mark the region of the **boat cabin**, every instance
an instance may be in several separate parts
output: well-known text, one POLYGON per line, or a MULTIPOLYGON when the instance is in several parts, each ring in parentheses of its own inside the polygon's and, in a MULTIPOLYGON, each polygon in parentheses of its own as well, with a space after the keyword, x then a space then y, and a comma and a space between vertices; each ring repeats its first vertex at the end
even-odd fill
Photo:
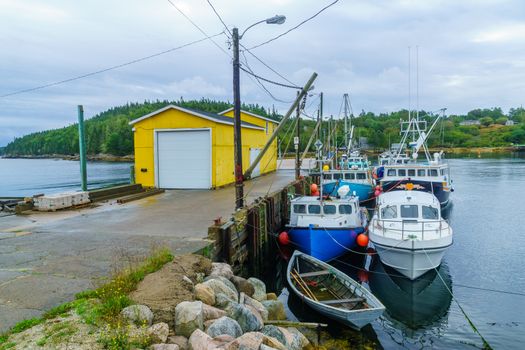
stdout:
POLYGON ((448 165, 444 163, 434 164, 426 165, 428 164, 408 163, 407 164, 393 165, 386 165, 383 167, 381 181, 393 181, 406 179, 414 181, 435 182, 445 182, 448 186, 450 178, 448 165))
POLYGON ((377 209, 377 215, 379 220, 428 221, 435 221, 441 219, 440 201, 433 195, 429 193, 417 191, 393 191, 381 195, 378 200, 377 209))
POLYGON ((295 198, 291 200, 290 227, 308 227, 312 225, 316 227, 339 227, 343 228, 362 227, 362 222, 361 211, 359 208, 359 199, 356 197, 339 198, 335 199, 329 199, 321 201, 319 197, 309 196, 305 196, 295 198))
POLYGON ((340 180, 346 180, 354 182, 360 182, 367 183, 371 182, 371 177, 369 171, 365 170, 350 170, 335 170, 323 171, 323 182, 328 182, 340 180))

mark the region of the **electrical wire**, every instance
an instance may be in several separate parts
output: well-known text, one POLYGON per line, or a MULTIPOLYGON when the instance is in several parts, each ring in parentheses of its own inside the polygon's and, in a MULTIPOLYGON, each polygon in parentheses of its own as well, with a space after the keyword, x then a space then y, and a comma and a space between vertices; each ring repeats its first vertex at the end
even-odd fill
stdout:
POLYGON ((288 82, 289 84, 297 86, 299 84, 296 84, 291 81, 284 76, 266 63, 256 55, 244 46, 245 45, 240 44, 241 47, 247 52, 251 55, 262 64, 274 73, 280 77, 284 80, 288 82))
POLYGON ((301 87, 284 84, 277 82, 271 80, 263 77, 254 73, 253 71, 250 71, 246 69, 241 66, 240 69, 249 74, 253 76, 259 80, 262 80, 269 83, 279 86, 292 89, 299 90, 301 89, 301 87))
POLYGON ((249 50, 252 50, 256 48, 260 47, 278 39, 283 36, 296 29, 302 25, 318 16, 321 13, 330 7, 336 4, 339 0, 334 0, 333 2, 327 5, 310 17, 304 20, 295 26, 284 32, 268 40, 256 45, 251 47, 249 50))
POLYGON ((221 17, 213 5, 210 0, 207 0, 207 2, 212 9, 215 14, 221 22, 230 35, 230 36, 234 36, 233 35, 221 17))

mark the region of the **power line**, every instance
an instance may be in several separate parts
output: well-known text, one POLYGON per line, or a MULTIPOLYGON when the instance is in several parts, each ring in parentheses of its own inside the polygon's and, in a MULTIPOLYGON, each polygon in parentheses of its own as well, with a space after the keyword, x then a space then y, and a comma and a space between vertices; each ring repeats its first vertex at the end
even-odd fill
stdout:
POLYGON ((5 94, 1 95, 0 94, 0 98, 3 98, 15 95, 34 91, 70 82, 92 76, 113 70, 137 63, 169 53, 201 42, 209 39, 223 34, 225 32, 221 32, 214 35, 210 37, 206 35, 206 38, 199 39, 186 44, 147 56, 117 65, 113 66, 103 69, 78 76, 42 85, 31 88, 20 90, 5 94))
POLYGON ((294 90, 299 90, 302 88, 301 87, 290 85, 285 84, 277 82, 271 80, 260 76, 256 74, 252 71, 250 71, 242 67, 240 67, 240 69, 249 74, 257 78, 258 79, 262 80, 275 85, 287 88, 296 89, 294 90))
POLYGON ((247 52, 260 62, 262 64, 284 80, 293 85, 297 85, 285 77, 263 61, 256 55, 244 46, 245 45, 240 44, 241 47, 247 52))
POLYGON ((230 35, 230 36, 234 36, 233 35, 221 17, 213 5, 210 0, 207 0, 207 2, 212 9, 215 14, 224 26, 226 30, 227 30, 230 35))
POLYGON ((340 0, 334 0, 333 2, 327 5, 310 17, 304 20, 295 26, 284 32, 266 41, 261 43, 254 46, 249 49, 250 50, 254 49, 269 43, 283 36, 296 29, 307 22, 311 20, 330 7, 337 3, 340 0))

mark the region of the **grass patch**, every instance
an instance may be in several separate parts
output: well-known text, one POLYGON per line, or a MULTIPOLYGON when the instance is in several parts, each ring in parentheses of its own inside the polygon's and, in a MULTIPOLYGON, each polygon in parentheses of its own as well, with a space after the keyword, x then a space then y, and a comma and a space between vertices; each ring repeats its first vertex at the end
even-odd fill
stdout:
POLYGON ((8 342, 10 343, 5 343, 1 345, 0 346, 0 350, 6 350, 14 347, 15 345, 16 347, 16 343, 12 342, 8 342))
POLYGON ((11 329, 11 333, 19 333, 25 330, 40 324, 44 322, 44 318, 32 318, 30 319, 24 320, 18 323, 11 329))

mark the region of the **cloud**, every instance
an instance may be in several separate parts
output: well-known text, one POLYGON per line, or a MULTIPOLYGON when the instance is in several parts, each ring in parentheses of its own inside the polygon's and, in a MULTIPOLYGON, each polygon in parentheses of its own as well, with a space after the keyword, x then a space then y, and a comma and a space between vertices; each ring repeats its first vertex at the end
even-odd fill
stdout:
POLYGON ((474 36, 473 42, 478 43, 507 43, 513 41, 523 43, 525 40, 525 23, 517 23, 513 24, 505 24, 501 26, 482 31, 474 36))

